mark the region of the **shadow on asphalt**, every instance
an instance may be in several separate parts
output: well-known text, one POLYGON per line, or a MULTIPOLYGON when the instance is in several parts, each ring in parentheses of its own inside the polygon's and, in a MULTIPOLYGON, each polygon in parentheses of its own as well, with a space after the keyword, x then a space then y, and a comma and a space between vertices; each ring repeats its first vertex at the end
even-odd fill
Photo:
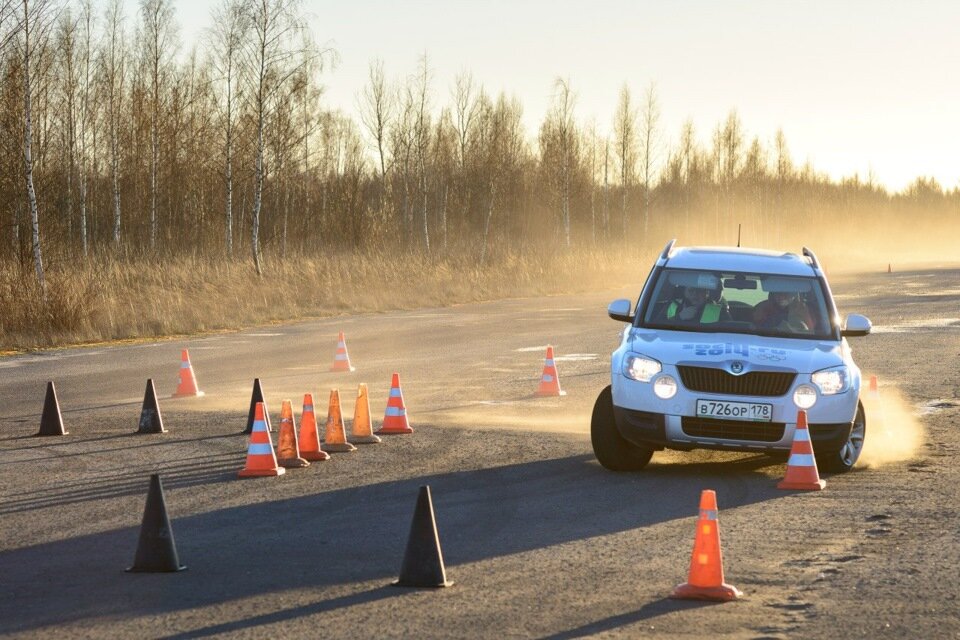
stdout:
POLYGON ((637 610, 595 621, 574 629, 543 637, 543 640, 570 640, 578 638, 589 637, 606 631, 610 631, 645 620, 649 620, 665 614, 687 609, 715 606, 723 603, 717 602, 682 600, 663 598, 646 604, 637 610))
MULTIPOLYGON (((136 548, 141 512, 130 514, 131 526, 0 553, 0 634, 33 630, 92 617, 133 617, 194 609, 254 597, 276 597, 289 590, 343 586, 370 581, 388 582, 397 576, 419 485, 430 484, 448 573, 456 580, 456 566, 640 528, 695 515, 701 489, 711 486, 721 492, 721 508, 733 508, 781 496, 761 469, 775 463, 761 455, 717 462, 653 464, 642 474, 614 474, 602 469, 591 455, 585 454, 468 471, 447 473, 335 490, 229 508, 177 518, 175 501, 168 499, 179 556, 191 570, 174 574, 125 574, 136 548)), ((52 495, 37 492, 3 508, 38 508, 68 501, 92 501, 119 492, 146 494, 144 474, 120 473, 52 495)), ((396 591, 385 587, 199 629, 181 637, 207 636, 390 597, 396 591)), ((191 461, 163 473, 167 488, 222 482, 236 477, 236 453, 212 462, 191 461)), ((597 632, 671 611, 672 603, 654 602, 635 612, 600 621, 557 637, 597 632)), ((250 480, 250 489, 268 494, 276 480, 250 480)))

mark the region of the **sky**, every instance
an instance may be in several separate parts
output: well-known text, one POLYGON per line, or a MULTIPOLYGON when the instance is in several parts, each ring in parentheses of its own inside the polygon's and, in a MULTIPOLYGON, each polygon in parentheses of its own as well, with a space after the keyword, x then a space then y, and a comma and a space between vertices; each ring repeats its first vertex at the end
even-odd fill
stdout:
MULTIPOLYGON (((533 140, 549 106, 556 77, 566 78, 577 95, 576 114, 581 123, 595 122, 599 132, 610 132, 620 89, 626 84, 637 99, 654 82, 662 114, 662 130, 667 147, 675 143, 684 120, 691 119, 702 144, 707 145, 714 127, 735 108, 748 134, 769 146, 778 128, 783 128, 795 164, 808 162, 834 179, 859 175, 899 191, 919 176, 931 176, 947 188, 960 187, 960 37, 960 2, 809 1, 674 1, 460 0, 354 0, 350 2, 307 0, 303 3, 316 39, 338 51, 339 65, 323 75, 326 105, 356 116, 358 94, 366 82, 370 61, 382 58, 388 76, 400 81, 415 72, 419 58, 426 52, 432 72, 433 105, 449 105, 453 78, 466 70, 493 96, 502 91, 520 98, 529 137, 533 140)), ((210 25, 211 0, 174 0, 185 46, 203 41, 203 30, 210 25)))

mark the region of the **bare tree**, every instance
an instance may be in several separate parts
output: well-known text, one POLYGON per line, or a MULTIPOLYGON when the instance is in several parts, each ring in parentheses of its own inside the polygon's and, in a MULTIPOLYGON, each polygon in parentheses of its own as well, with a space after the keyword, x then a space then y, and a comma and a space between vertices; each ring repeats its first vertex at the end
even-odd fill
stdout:
POLYGON ((33 131, 33 116, 32 107, 34 84, 31 71, 37 52, 44 48, 57 9, 49 0, 22 0, 20 4, 19 19, 19 38, 22 67, 23 99, 23 148, 24 172, 27 200, 30 212, 32 235, 32 250, 37 281, 44 299, 46 301, 46 288, 42 255, 39 221, 39 208, 34 184, 33 131))
POLYGON ((224 136, 223 155, 223 170, 225 194, 225 225, 224 233, 227 256, 233 256, 233 162, 238 93, 240 89, 241 63, 240 55, 244 40, 249 31, 248 12, 244 11, 242 0, 222 0, 220 5, 213 12, 214 25, 212 33, 214 50, 212 58, 212 62, 218 81, 221 85, 218 103, 224 136))
POLYGON ((107 106, 109 125, 110 165, 113 196, 113 242, 118 249, 121 237, 120 145, 120 129, 122 125, 126 72, 126 45, 123 8, 122 0, 111 0, 106 11, 105 40, 102 55, 104 59, 103 66, 103 80, 107 97, 107 106))
POLYGON ((641 115, 642 124, 641 147, 641 177, 643 184, 644 205, 643 209, 644 227, 644 237, 648 235, 649 231, 650 209, 653 190, 653 181, 655 177, 660 153, 660 133, 659 129, 660 111, 655 86, 652 82, 646 92, 641 115))
POLYGON ((541 130, 541 152, 545 157, 554 156, 556 174, 555 179, 560 201, 560 209, 564 243, 568 249, 571 245, 571 189, 574 172, 579 162, 579 142, 574 119, 576 96, 570 87, 569 81, 557 77, 554 85, 555 91, 552 105, 541 130))
POLYGON ((378 159, 378 165, 381 182, 386 179, 388 169, 387 156, 388 130, 391 125, 395 106, 394 97, 389 88, 385 77, 383 61, 378 58, 370 63, 369 69, 368 84, 362 90, 359 111, 360 119, 375 145, 378 159))
POLYGON ((251 232, 251 248, 255 269, 258 276, 263 274, 259 234, 261 210, 263 201, 265 129, 266 120, 274 106, 278 95, 292 75, 296 73, 305 58, 304 52, 312 47, 308 39, 299 0, 243 0, 250 25, 250 37, 246 40, 245 54, 246 62, 249 66, 251 87, 248 93, 255 121, 256 137, 254 172, 254 196, 251 232))
POLYGON ((79 188, 80 232, 83 254, 87 257, 89 250, 89 243, 87 225, 88 188, 88 146, 89 130, 92 118, 91 100, 92 86, 92 69, 91 65, 92 47, 92 35, 94 15, 91 0, 82 0, 81 11, 79 22, 79 75, 79 111, 77 137, 79 141, 79 155, 77 163, 79 188))
POLYGON ((60 15, 57 24, 55 37, 56 41, 56 56, 57 70, 60 80, 57 86, 60 101, 59 110, 60 130, 63 141, 62 149, 66 156, 64 162, 66 177, 66 183, 64 203, 64 217, 67 223, 68 237, 72 239, 74 218, 73 211, 74 181, 77 163, 76 152, 77 97, 80 81, 78 77, 77 44, 78 21, 74 17, 68 6, 60 15))
POLYGON ((636 173, 636 132, 637 110, 633 104, 629 88, 625 84, 622 88, 614 118, 614 131, 615 153, 620 172, 622 232, 624 239, 627 235, 628 219, 628 197, 636 173))
POLYGON ((430 73, 427 56, 424 52, 420 60, 415 86, 415 141, 419 175, 419 184, 421 200, 421 225, 423 246, 426 252, 430 253, 430 238, 428 221, 427 166, 426 162, 430 139, 431 125, 430 121, 429 104, 430 73))
POLYGON ((151 251, 156 248, 157 221, 157 174, 159 162, 159 133, 161 113, 164 109, 162 88, 166 85, 169 62, 177 43, 172 0, 140 0, 141 24, 140 40, 142 44, 141 62, 150 81, 150 133, 151 147, 150 170, 150 227, 149 244, 151 251))

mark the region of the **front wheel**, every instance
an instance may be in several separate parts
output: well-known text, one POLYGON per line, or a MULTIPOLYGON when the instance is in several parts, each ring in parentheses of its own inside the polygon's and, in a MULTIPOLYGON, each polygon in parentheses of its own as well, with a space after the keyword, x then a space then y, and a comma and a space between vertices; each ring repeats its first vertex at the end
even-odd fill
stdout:
POLYGON ((861 454, 864 444, 866 423, 865 414, 862 404, 858 403, 856 415, 848 439, 837 449, 815 451, 818 467, 830 472, 847 472, 854 467, 861 454))
POLYGON ((602 466, 610 470, 619 472, 630 471, 639 471, 647 465, 653 454, 653 448, 637 446, 624 439, 617 429, 613 408, 611 385, 602 390, 597 399, 593 410, 591 424, 591 440, 594 453, 602 466))

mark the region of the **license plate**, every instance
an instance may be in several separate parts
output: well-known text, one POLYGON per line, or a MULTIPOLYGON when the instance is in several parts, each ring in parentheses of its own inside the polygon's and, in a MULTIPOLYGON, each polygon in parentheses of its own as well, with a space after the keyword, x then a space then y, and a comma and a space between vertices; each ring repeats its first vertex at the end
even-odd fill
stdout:
POLYGON ((772 404, 752 403, 708 400, 698 399, 696 403, 696 412, 699 417, 704 417, 736 420, 759 421, 772 421, 772 404))

